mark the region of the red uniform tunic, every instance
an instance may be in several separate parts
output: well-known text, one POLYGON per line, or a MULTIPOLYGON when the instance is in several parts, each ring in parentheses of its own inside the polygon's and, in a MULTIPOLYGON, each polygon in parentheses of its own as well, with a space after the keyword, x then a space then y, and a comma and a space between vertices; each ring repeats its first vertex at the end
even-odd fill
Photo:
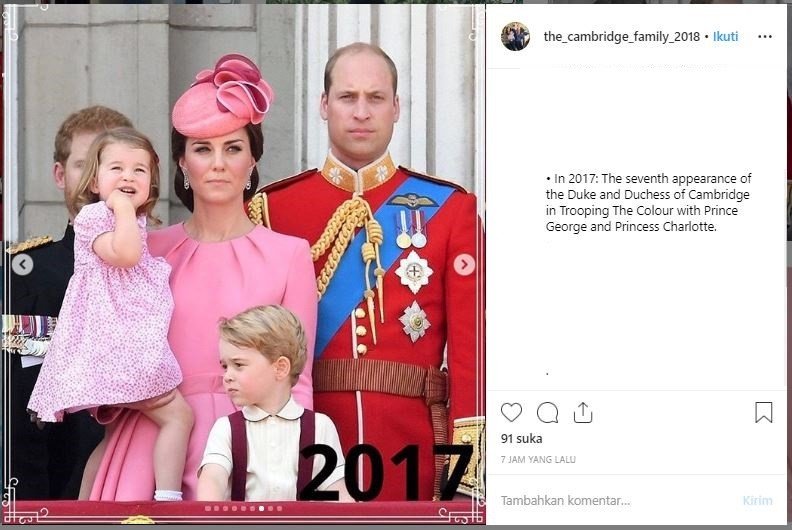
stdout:
MULTIPOLYGON (((375 345, 364 294, 365 274, 354 280, 360 295, 352 311, 343 315, 343 322, 322 351, 316 351, 317 362, 335 359, 386 360, 425 368, 442 366, 447 351, 448 385, 448 437, 444 443, 450 443, 454 419, 483 415, 483 297, 481 251, 483 246, 481 226, 476 209, 476 197, 455 185, 394 166, 388 154, 356 173, 329 156, 322 170, 313 170, 266 186, 270 222, 273 230, 316 242, 336 209, 357 190, 375 213, 408 178, 426 179, 443 186, 451 195, 438 207, 420 205, 429 202, 419 197, 404 209, 408 219, 411 212, 436 210, 424 229, 426 246, 399 249, 400 255, 386 271, 381 295, 384 301, 384 323, 380 322, 379 301, 375 299, 377 341, 375 345), (413 250, 433 271, 414 294, 396 272, 402 262, 413 250), (415 302, 426 316, 417 329, 410 329, 400 319, 415 302), (414 342, 406 329, 416 332, 414 342)), ((433 454, 434 436, 430 410, 424 397, 407 397, 379 391, 315 391, 315 409, 328 415, 336 424, 345 455, 356 444, 371 444, 382 455, 384 485, 376 500, 406 500, 408 463, 394 464, 390 459, 410 444, 418 444, 418 499, 432 499, 435 462, 433 454)), ((384 240, 381 247, 396 247, 399 215, 383 224, 384 240)), ((363 468, 362 491, 370 488, 373 463, 365 456, 359 460, 363 468)), ((320 305, 319 322, 336 309, 320 305)), ((317 275, 327 260, 324 254, 315 263, 317 275)), ((360 254, 360 250, 351 248, 346 251, 360 254)))

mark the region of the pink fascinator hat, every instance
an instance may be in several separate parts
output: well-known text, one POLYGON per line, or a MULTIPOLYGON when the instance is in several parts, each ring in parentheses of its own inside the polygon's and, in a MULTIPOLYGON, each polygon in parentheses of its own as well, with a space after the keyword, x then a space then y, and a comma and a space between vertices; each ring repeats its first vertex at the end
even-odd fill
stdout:
POLYGON ((218 60, 213 70, 204 70, 199 72, 194 83, 177 101, 173 109, 172 118, 173 127, 184 136, 203 139, 226 135, 249 124, 260 124, 274 100, 274 91, 262 78, 258 67, 248 58, 240 54, 226 54, 218 60))

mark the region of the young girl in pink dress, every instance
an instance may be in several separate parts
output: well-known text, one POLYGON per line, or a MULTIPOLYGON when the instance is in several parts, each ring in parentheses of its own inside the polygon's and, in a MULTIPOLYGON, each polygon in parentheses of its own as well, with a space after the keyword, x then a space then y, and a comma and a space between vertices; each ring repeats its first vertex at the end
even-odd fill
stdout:
MULTIPOLYGON (((62 421, 64 414, 90 408, 139 402, 172 393, 172 398, 151 400, 158 406, 141 410, 159 429, 153 452, 155 500, 181 500, 182 477, 193 416, 191 408, 175 388, 182 380, 182 373, 166 339, 174 304, 169 285, 170 266, 164 259, 152 257, 147 247, 146 221, 150 219, 159 194, 158 156, 147 138, 135 130, 123 128, 101 133, 92 144, 81 180, 69 201, 69 207, 75 214, 75 268, 66 292, 58 323, 28 407, 42 422, 62 421)), ((94 452, 86 468, 87 484, 93 483, 92 476, 107 444, 104 440, 94 452)), ((113 433, 110 424, 105 441, 113 433)))

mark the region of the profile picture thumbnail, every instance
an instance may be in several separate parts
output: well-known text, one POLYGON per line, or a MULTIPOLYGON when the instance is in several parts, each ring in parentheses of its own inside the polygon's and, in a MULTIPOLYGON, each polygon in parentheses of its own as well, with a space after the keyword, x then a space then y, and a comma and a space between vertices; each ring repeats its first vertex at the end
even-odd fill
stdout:
POLYGON ((520 51, 526 47, 530 40, 530 34, 527 27, 523 24, 519 22, 511 22, 502 28, 501 39, 502 43, 508 50, 515 51, 520 51))

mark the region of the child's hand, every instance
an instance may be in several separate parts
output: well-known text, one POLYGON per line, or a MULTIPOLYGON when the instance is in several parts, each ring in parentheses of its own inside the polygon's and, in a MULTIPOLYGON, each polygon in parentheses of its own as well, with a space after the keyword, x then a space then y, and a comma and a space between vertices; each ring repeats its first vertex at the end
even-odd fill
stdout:
POLYGON ((128 194, 127 194, 117 189, 112 191, 105 202, 108 208, 115 212, 119 208, 129 208, 134 212, 134 205, 132 201, 132 197, 128 194))
POLYGON ((143 249, 143 237, 140 232, 136 217, 136 207, 129 195, 117 189, 113 189, 105 199, 105 203, 115 219, 114 228, 110 231, 102 233, 94 240, 92 249, 97 256, 106 263, 112 266, 122 268, 129 268, 138 264, 141 258, 143 249))

